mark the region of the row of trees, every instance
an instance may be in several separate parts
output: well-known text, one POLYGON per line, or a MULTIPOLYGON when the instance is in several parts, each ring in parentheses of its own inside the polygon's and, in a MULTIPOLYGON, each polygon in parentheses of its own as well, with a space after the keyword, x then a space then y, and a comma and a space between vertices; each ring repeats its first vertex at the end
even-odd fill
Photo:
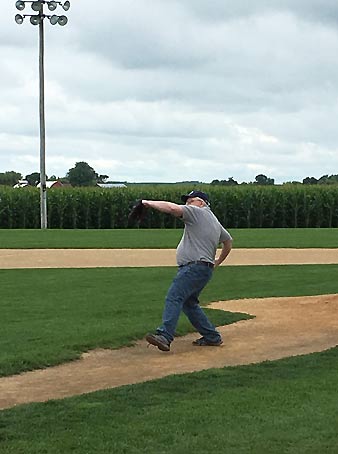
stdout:
MULTIPOLYGON (((48 178, 50 180, 59 180, 63 183, 69 184, 75 187, 85 186, 94 186, 98 183, 105 183, 109 177, 108 175, 100 175, 87 163, 82 161, 75 164, 75 167, 71 168, 64 177, 57 177, 53 175, 48 178)), ((318 179, 314 177, 307 177, 301 181, 289 181, 284 184, 305 184, 309 185, 324 184, 338 184, 338 175, 324 175, 318 179)), ((22 174, 14 171, 7 171, 0 174, 0 185, 12 186, 14 185, 23 178, 22 174)), ((275 180, 263 174, 258 174, 253 182, 245 183, 240 183, 241 185, 252 184, 262 186, 271 186, 275 184, 275 180)), ((232 177, 230 177, 226 180, 220 180, 216 179, 211 182, 211 185, 220 186, 236 186, 240 184, 232 177)), ((24 179, 28 181, 29 185, 36 186, 40 181, 40 172, 33 172, 33 173, 26 175, 24 179)))
POLYGON ((22 179, 22 174, 14 171, 5 171, 7 172, 0 173, 0 185, 11 186, 15 185, 18 181, 18 180, 22 179))
MULTIPOLYGON (((253 182, 248 183, 250 184, 254 184, 263 186, 267 186, 274 185, 274 179, 268 177, 262 174, 260 174, 255 177, 255 181, 253 182)), ((212 180, 211 185, 233 186, 239 185, 239 183, 232 177, 230 177, 226 180, 212 180)), ((243 184, 249 184, 247 183, 240 183, 243 184)))
MULTIPOLYGON (((77 162, 74 168, 69 169, 65 177, 57 177, 54 175, 46 178, 49 180, 54 181, 58 180, 73 186, 94 186, 98 183, 103 183, 110 177, 107 175, 99 175, 87 162, 77 162)), ((7 171, 0 174, 0 185, 10 186, 14 186, 18 181, 23 179, 23 174, 13 171, 7 171)), ((30 186, 36 186, 40 181, 40 172, 34 172, 27 175, 24 178, 30 186)))
MULTIPOLYGON (((338 175, 324 175, 318 179, 314 177, 307 177, 300 181, 289 181, 282 184, 296 184, 317 185, 321 185, 326 184, 324 185, 338 184, 338 175)), ((264 186, 270 186, 275 184, 274 179, 270 178, 263 174, 260 174, 255 177, 255 182, 245 183, 240 183, 241 185, 252 184, 264 186)), ((210 183, 213 185, 232 186, 240 185, 233 177, 230 177, 226 180, 214 180, 210 183)))

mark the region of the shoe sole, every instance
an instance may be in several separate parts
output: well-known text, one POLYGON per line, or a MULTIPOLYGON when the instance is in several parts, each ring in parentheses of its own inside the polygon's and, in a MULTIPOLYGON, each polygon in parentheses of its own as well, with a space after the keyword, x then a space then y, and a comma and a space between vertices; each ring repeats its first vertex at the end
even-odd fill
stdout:
POLYGON ((223 341, 219 343, 209 343, 201 344, 193 342, 191 343, 195 346, 200 347, 207 347, 209 346, 214 347, 218 347, 222 345, 223 343, 223 341))
POLYGON ((148 335, 147 334, 146 339, 148 343, 157 347, 158 347, 159 350, 164 351, 170 351, 170 346, 163 343, 157 340, 154 336, 150 335, 148 335))

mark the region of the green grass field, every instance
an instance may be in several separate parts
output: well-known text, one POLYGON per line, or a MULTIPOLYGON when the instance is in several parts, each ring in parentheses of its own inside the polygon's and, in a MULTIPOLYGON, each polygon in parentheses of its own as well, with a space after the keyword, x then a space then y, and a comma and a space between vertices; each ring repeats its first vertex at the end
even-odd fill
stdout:
MULTIPOLYGON (((0 229, 0 248, 123 248, 176 248, 182 234, 182 229, 140 229, 88 230, 31 230, 19 229, 8 230, 0 229)), ((234 248, 307 248, 311 247, 318 248, 338 248, 338 229, 300 229, 229 229, 234 239, 234 248)))
MULTIPOLYGON (((0 304, 1 321, 0 340, 0 375, 4 376, 35 368, 39 368, 77 358, 84 351, 97 347, 106 347, 115 348, 130 344, 137 339, 143 338, 147 331, 155 329, 160 322, 166 291, 175 273, 175 269, 169 268, 116 268, 84 269, 0 270, 2 289, 0 304)), ((219 268, 202 295, 202 302, 248 297, 304 295, 332 293, 338 292, 337 265, 318 266, 308 265, 306 266, 244 266, 219 268)), ((221 325, 240 319, 241 315, 225 314, 221 311, 208 310, 215 324, 221 325)), ((178 332, 182 334, 191 328, 183 316, 178 332)))
MULTIPOLYGON (((163 454, 195 452, 206 453, 214 451, 229 454, 336 454, 338 450, 337 374, 338 370, 338 347, 325 352, 254 365, 216 369, 190 374, 172 376, 159 380, 46 403, 25 405, 0 412, 0 454, 163 454)), ((131 344, 160 323, 165 294, 176 269, 168 268, 127 268, 16 270, 0 270, 1 286, 0 313, 0 375, 4 376, 27 370, 44 367, 75 359, 84 351, 98 347, 115 348, 131 344)), ((204 304, 213 301, 248 297, 291 296, 338 293, 338 265, 308 265, 304 266, 243 266, 219 268, 200 298, 204 304)), ((65 247, 175 247, 181 235, 181 230, 79 231, 0 230, 0 242, 2 248, 65 247)), ((236 247, 338 247, 337 229, 232 230, 236 247)), ((233 323, 245 315, 209 310, 208 314, 216 324, 233 323)), ((178 330, 182 335, 191 329, 183 317, 178 330)))
POLYGON ((0 454, 124 454, 164 454, 196 452, 202 453, 217 452, 229 454, 336 454, 338 443, 337 426, 338 422, 337 401, 338 347, 325 352, 255 365, 225 368, 169 377, 160 380, 98 392, 83 396, 40 404, 32 404, 0 412, 0 454))

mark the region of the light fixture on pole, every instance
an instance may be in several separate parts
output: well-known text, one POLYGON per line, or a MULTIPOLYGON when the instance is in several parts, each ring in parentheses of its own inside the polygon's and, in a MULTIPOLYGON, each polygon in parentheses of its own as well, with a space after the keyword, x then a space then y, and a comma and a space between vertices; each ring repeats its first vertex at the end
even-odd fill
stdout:
POLYGON ((15 18, 15 22, 18 24, 22 24, 24 20, 23 16, 19 14, 16 14, 15 18))
POLYGON ((60 16, 56 15, 51 16, 44 14, 44 5, 46 4, 49 10, 52 11, 56 10, 59 4, 66 11, 68 11, 70 7, 70 2, 66 0, 63 4, 59 1, 38 0, 36 1, 17 0, 15 4, 16 8, 20 11, 24 10, 27 3, 31 3, 31 8, 36 14, 15 14, 15 22, 21 25, 26 17, 29 17, 31 25, 39 25, 39 85, 40 89, 39 98, 40 135, 40 207, 41 229, 47 229, 47 202, 46 179, 45 150, 45 113, 44 90, 44 19, 48 18, 51 24, 54 25, 58 24, 62 26, 66 25, 68 21, 67 17, 63 15, 60 16))
POLYGON ((34 1, 31 6, 34 11, 38 11, 40 12, 42 8, 42 3, 39 1, 34 1))
POLYGON ((48 5, 48 9, 51 11, 52 11, 56 10, 57 6, 57 2, 53 1, 49 1, 47 5, 48 5))
POLYGON ((23 1, 18 0, 16 3, 16 8, 21 11, 24 9, 25 9, 25 2, 23 1))
POLYGON ((31 16, 30 17, 30 21, 32 25, 39 25, 42 21, 41 17, 39 16, 41 15, 33 15, 31 16))

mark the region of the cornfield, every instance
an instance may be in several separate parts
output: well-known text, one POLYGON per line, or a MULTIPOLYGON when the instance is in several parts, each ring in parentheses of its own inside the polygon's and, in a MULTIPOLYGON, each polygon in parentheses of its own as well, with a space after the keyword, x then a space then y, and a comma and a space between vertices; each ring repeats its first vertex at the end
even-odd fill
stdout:
MULTIPOLYGON (((226 228, 257 228, 338 227, 338 186, 313 186, 303 185, 259 186, 247 185, 235 187, 218 187, 199 184, 198 188, 209 194, 213 211, 226 228)), ((128 213, 133 202, 137 199, 167 200, 180 203, 180 195, 195 188, 187 185, 137 185, 126 188, 103 189, 95 188, 50 189, 47 194, 48 208, 48 228, 63 229, 103 229, 128 228, 128 213)), ((0 228, 40 228, 40 201, 39 190, 35 188, 14 189, 0 186, 0 228)), ((174 228, 183 226, 176 218, 149 209, 148 215, 141 224, 140 228, 174 228)))

